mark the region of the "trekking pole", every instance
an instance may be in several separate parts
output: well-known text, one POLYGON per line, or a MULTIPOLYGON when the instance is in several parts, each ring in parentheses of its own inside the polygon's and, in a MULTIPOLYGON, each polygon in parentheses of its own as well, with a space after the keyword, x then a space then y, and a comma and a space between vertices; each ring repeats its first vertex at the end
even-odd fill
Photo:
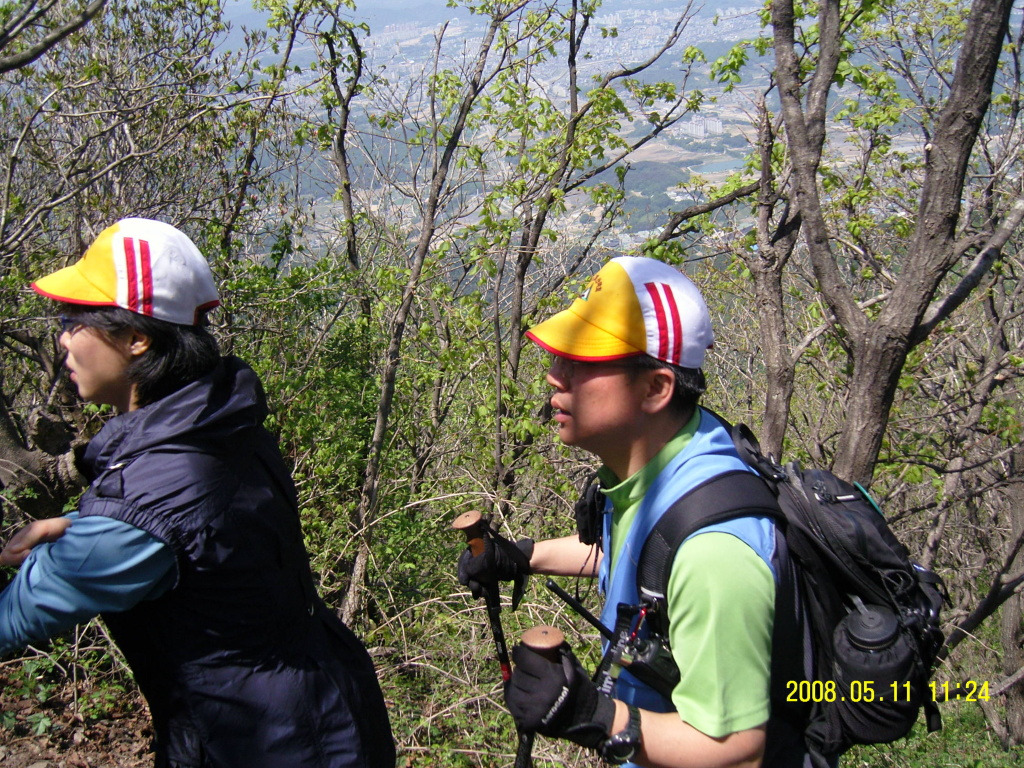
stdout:
MULTIPOLYGON (((496 580, 488 584, 483 584, 482 589, 502 677, 503 684, 507 689, 511 676, 511 663, 500 618, 500 599, 496 580)), ((464 531, 469 549, 474 557, 479 556, 484 552, 484 538, 485 532, 481 513, 476 510, 470 510, 456 518, 452 525, 454 529, 464 531)), ((520 731, 517 726, 518 744, 514 767, 519 768, 532 768, 532 749, 534 734, 520 731)))
MULTIPOLYGON (((503 683, 507 685, 511 675, 511 664, 500 619, 500 602, 497 581, 482 585, 482 589, 492 633, 495 643, 497 656, 501 671, 503 683)), ((459 516, 453 523, 453 528, 464 532, 469 549, 474 557, 480 556, 484 550, 484 532, 481 512, 472 510, 459 516)))
POLYGON ((574 610, 579 615, 599 631, 602 636, 607 640, 612 643, 616 642, 618 638, 614 632, 603 624, 597 617, 583 606, 577 599, 567 592, 549 577, 546 581, 545 586, 574 610))

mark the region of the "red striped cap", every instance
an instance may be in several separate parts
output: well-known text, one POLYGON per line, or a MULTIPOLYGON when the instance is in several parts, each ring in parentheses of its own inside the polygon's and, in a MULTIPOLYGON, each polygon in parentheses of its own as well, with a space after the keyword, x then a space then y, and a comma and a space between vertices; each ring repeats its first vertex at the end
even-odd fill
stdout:
POLYGON ((67 303, 97 306, 117 306, 139 314, 182 325, 196 325, 204 311, 220 305, 219 297, 209 265, 193 242, 179 230, 163 222, 139 218, 126 218, 106 229, 99 235, 79 261, 34 282, 31 287, 44 296, 67 303))
POLYGON ((663 361, 686 368, 702 368, 706 350, 713 346, 713 334, 707 306, 697 287, 674 267, 654 259, 643 257, 617 257, 606 264, 591 280, 585 292, 568 308, 529 330, 526 336, 553 354, 582 361, 601 361, 646 354, 663 361))

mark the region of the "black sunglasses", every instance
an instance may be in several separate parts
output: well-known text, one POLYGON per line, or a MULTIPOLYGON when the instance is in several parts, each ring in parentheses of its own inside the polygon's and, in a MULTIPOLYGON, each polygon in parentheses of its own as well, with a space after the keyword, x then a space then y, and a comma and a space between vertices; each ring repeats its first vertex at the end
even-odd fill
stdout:
POLYGON ((85 325, 79 318, 70 317, 65 315, 61 315, 57 318, 61 328, 61 333, 70 333, 73 335, 76 330, 85 325))

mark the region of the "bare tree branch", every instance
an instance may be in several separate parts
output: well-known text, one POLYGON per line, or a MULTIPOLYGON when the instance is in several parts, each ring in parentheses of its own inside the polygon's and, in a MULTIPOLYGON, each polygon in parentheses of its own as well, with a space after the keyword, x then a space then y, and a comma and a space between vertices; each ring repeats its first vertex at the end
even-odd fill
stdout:
POLYGON ((1024 198, 1017 200, 1003 220, 977 255, 964 276, 950 293, 931 306, 917 328, 912 338, 913 343, 919 343, 929 336, 936 326, 947 318, 962 305, 990 271, 992 266, 999 258, 1005 245, 1024 220, 1024 198))
MULTIPOLYGON (((83 27, 101 11, 107 0, 93 0, 93 2, 76 15, 48 33, 42 39, 16 54, 0 58, 0 73, 6 72, 27 66, 72 34, 83 27)), ((26 29, 41 18, 57 3, 53 0, 30 16, 23 15, 13 20, 6 29, 0 32, 0 51, 20 36, 24 35, 26 29)), ((24 7, 26 12, 36 4, 27 2, 24 7)))

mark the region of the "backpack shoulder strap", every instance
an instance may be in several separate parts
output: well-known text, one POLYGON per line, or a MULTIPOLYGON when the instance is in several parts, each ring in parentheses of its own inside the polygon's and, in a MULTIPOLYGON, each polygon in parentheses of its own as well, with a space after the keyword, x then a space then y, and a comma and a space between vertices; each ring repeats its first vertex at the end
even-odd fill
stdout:
POLYGON ((637 568, 637 580, 638 592, 642 600, 656 602, 664 599, 675 553, 684 540, 699 529, 735 518, 750 516, 765 516, 780 520, 782 516, 776 497, 765 480, 758 475, 744 470, 734 470, 710 478, 683 495, 668 508, 653 528, 642 548, 637 568))

